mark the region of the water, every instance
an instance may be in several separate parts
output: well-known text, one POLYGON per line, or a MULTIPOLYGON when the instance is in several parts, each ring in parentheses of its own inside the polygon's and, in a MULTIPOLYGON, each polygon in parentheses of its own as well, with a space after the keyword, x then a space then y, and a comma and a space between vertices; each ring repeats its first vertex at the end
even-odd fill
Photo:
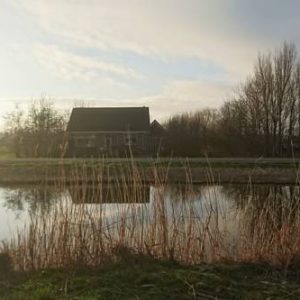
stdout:
POLYGON ((42 187, 29 186, 9 187, 0 187, 0 241, 8 241, 27 225, 30 223, 30 218, 38 214, 51 214, 55 210, 67 207, 74 210, 79 208, 84 210, 88 215, 95 215, 104 212, 108 227, 122 217, 130 218, 132 214, 139 215, 147 215, 149 220, 155 217, 155 203, 163 199, 164 208, 168 214, 180 217, 191 217, 191 207, 193 216, 205 221, 211 211, 218 212, 219 220, 219 227, 226 219, 226 230, 232 233, 232 239, 236 230, 238 221, 241 215, 245 216, 245 207, 247 207, 247 212, 251 217, 247 222, 255 224, 255 214, 267 208, 272 216, 277 215, 280 222, 284 216, 281 203, 298 206, 300 197, 299 187, 291 186, 265 185, 214 185, 212 186, 196 186, 187 188, 178 186, 169 186, 159 187, 155 186, 123 187, 112 187, 104 186, 99 188, 74 186, 61 189, 52 186, 42 187))

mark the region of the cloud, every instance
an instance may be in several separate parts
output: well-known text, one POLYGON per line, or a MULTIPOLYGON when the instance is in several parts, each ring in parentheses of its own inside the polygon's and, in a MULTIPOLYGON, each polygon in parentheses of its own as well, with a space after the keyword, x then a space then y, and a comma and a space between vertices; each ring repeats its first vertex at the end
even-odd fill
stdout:
POLYGON ((88 104, 91 106, 150 106, 151 118, 163 121, 174 114, 194 111, 195 110, 200 110, 206 108, 219 108, 223 103, 225 98, 230 97, 232 90, 230 85, 219 82, 215 82, 200 80, 172 80, 166 84, 162 92, 144 97, 137 97, 129 99, 128 98, 118 99, 111 99, 107 100, 103 99, 86 99, 88 104))
POLYGON ((284 2, 277 0, 254 0, 250 1, 236 0, 150 0, 19 0, 11 1, 5 0, 6 6, 0 12, 4 45, 14 42, 19 45, 14 53, 8 57, 7 47, 0 52, 0 58, 5 67, 0 74, 3 84, 1 97, 11 96, 48 94, 58 103, 64 98, 63 104, 72 106, 74 99, 85 100, 97 106, 149 105, 153 116, 160 119, 165 118, 174 113, 207 107, 213 107, 221 105, 233 86, 242 81, 252 70, 252 66, 258 52, 278 47, 283 40, 298 36, 299 21, 297 0, 288 0, 284 2), (12 12, 4 19, 8 6, 12 12))
POLYGON ((167 84, 161 94, 151 96, 139 99, 139 102, 144 105, 150 106, 152 116, 161 120, 164 120, 174 114, 188 112, 208 108, 217 108, 221 106, 225 98, 231 94, 231 86, 220 82, 215 82, 199 80, 185 80, 183 81, 172 81, 167 84))
MULTIPOLYGON (((79 103, 85 103, 89 106, 149 106, 150 108, 151 119, 157 119, 162 122, 172 115, 177 113, 181 113, 208 108, 219 108, 222 104, 224 99, 231 94, 231 86, 220 82, 214 82, 199 80, 182 80, 184 81, 176 80, 168 82, 161 93, 143 97, 128 98, 118 99, 82 98, 77 95, 62 96, 56 95, 47 95, 46 98, 55 100, 55 106, 59 109, 70 109, 79 103)), ((14 108, 14 103, 19 103, 22 107, 26 108, 34 99, 26 97, 21 97, 13 99, 0 99, 1 104, 5 109, 6 114, 14 108)))
MULTIPOLYGON (((161 93, 152 95, 145 97, 141 97, 117 99, 97 99, 93 98, 85 99, 79 99, 75 97, 69 97, 68 101, 65 99, 60 102, 70 108, 75 102, 84 102, 91 106, 149 106, 152 119, 156 118, 163 121, 172 115, 178 113, 189 112, 194 110, 198 110, 206 108, 217 108, 221 106, 225 98, 231 94, 231 86, 223 83, 217 82, 190 80, 185 80, 183 81, 177 80, 168 82, 161 93)), ((54 98, 59 100, 59 97, 54 98)))
MULTIPOLYGON (((245 36, 237 24, 234 24, 230 9, 233 0, 228 1, 228 5, 224 2, 213 0, 209 2, 192 0, 183 2, 178 0, 168 1, 139 1, 135 0, 125 1, 108 0, 96 1, 87 1, 29 0, 19 2, 19 7, 34 19, 37 25, 47 32, 59 37, 70 44, 82 47, 89 47, 107 50, 131 51, 141 55, 159 56, 163 59, 171 59, 175 57, 194 57, 212 62, 224 67, 233 78, 237 79, 249 72, 259 44, 250 36, 245 36)), ((265 47, 261 40, 259 49, 265 47)))
POLYGON ((95 58, 77 55, 69 51, 63 50, 54 45, 48 45, 38 44, 34 46, 34 53, 40 64, 52 72, 59 75, 63 78, 70 80, 75 79, 80 79, 88 81, 97 78, 106 74, 136 79, 142 78, 143 76, 132 69, 115 63, 101 61, 95 58))

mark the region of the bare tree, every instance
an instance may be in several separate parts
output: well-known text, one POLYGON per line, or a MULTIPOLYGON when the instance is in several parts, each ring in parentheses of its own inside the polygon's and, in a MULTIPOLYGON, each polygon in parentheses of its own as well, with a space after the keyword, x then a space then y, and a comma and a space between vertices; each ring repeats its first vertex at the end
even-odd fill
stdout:
POLYGON ((65 132, 66 126, 66 119, 65 115, 54 108, 52 102, 43 98, 36 102, 32 103, 28 111, 23 111, 18 108, 6 117, 6 122, 7 133, 12 137, 10 139, 14 141, 11 145, 12 149, 16 154, 17 157, 23 156, 24 157, 49 157, 62 155, 66 144, 65 132))

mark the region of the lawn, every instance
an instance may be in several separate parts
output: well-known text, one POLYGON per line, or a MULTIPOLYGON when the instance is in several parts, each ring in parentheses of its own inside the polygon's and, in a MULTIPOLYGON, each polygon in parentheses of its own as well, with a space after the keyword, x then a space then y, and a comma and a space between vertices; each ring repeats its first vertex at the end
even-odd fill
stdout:
POLYGON ((7 276, 7 274, 0 279, 0 299, 20 299, 25 300, 84 299, 168 299, 172 300, 187 299, 300 299, 300 293, 299 278, 293 272, 284 274, 266 265, 233 265, 229 264, 217 265, 184 266, 169 262, 157 261, 149 258, 136 256, 123 259, 116 263, 110 264, 94 269, 81 268, 66 270, 46 270, 29 273, 15 273, 7 276))

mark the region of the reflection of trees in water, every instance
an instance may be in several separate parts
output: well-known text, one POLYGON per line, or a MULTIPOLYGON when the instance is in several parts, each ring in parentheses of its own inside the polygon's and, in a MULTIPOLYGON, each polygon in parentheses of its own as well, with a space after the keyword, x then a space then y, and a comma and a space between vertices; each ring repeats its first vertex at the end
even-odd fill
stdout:
POLYGON ((17 213, 25 210, 25 209, 29 211, 29 213, 34 213, 38 211, 43 212, 48 212, 52 204, 59 199, 60 194, 62 193, 53 187, 49 186, 37 186, 39 187, 31 186, 23 186, 25 187, 11 188, 7 188, 4 193, 5 207, 16 212, 17 213))
POLYGON ((243 212, 244 221, 252 232, 257 228, 258 224, 268 230, 278 230, 287 224, 292 224, 298 221, 300 206, 300 190, 299 186, 291 185, 243 185, 233 185, 229 186, 223 186, 223 192, 236 203, 237 209, 243 212))
POLYGON ((300 202, 300 190, 299 186, 291 185, 234 185, 226 186, 226 184, 223 188, 223 192, 231 199, 235 201, 237 208, 242 209, 251 205, 255 209, 259 210, 263 209, 276 210, 284 208, 295 208, 299 206, 300 202))
POLYGON ((124 184, 120 185, 111 184, 109 185, 104 185, 82 185, 58 187, 50 185, 30 186, 8 187, 4 190, 3 195, 5 202, 4 206, 18 214, 26 209, 30 214, 35 213, 42 213, 49 212, 53 204, 63 198, 63 194, 69 196, 74 204, 83 203, 88 204, 95 203, 149 203, 151 198, 155 197, 160 194, 161 199, 168 200, 174 203, 186 202, 199 200, 201 196, 207 187, 199 185, 195 186, 183 184, 157 186, 124 184))
MULTIPOLYGON (((243 212, 244 220, 253 230, 258 220, 271 224, 279 228, 287 221, 291 222, 297 217, 300 210, 300 190, 299 186, 266 185, 224 185, 220 190, 216 197, 224 197, 233 201, 238 211, 243 212)), ((199 185, 174 184, 166 186, 130 185, 68 186, 68 191, 73 203, 149 203, 151 197, 153 197, 151 190, 155 193, 161 193, 161 197, 175 203, 181 202, 198 201, 203 198, 212 197, 212 187, 199 185)), ((60 189, 54 186, 44 185, 46 186, 26 186, 15 188, 7 188, 3 195, 5 199, 5 207, 16 212, 20 212, 26 209, 30 212, 48 212, 53 204, 61 199, 66 190, 60 189)), ((215 199, 219 201, 222 199, 215 199)))
POLYGON ((168 195, 172 201, 177 202, 195 200, 195 199, 199 200, 208 186, 200 185, 195 185, 180 183, 176 184, 174 184, 165 186, 163 187, 162 192, 168 195))

